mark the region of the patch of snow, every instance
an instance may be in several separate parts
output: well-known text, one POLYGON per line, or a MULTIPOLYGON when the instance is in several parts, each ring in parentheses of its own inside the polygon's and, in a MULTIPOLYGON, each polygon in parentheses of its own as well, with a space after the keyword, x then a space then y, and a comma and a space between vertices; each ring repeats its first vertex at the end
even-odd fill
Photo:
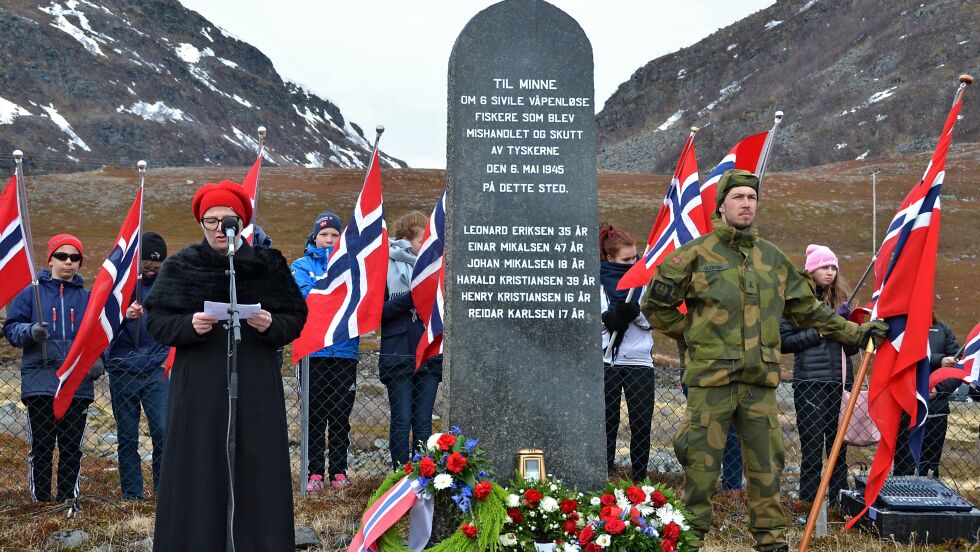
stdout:
POLYGON ((965 44, 970 41, 967 39, 968 40, 964 40, 956 43, 958 44, 956 45, 961 45, 965 44))
POLYGON ((169 121, 193 121, 190 117, 185 115, 183 111, 179 109, 169 107, 162 101, 157 101, 153 105, 143 101, 139 101, 126 108, 123 106, 119 106, 116 111, 120 113, 129 113, 140 117, 146 120, 162 123, 169 121))
POLYGON ((720 96, 715 100, 711 102, 703 109, 696 114, 698 118, 702 117, 707 114, 710 110, 714 109, 718 104, 726 100, 741 89, 741 84, 751 76, 750 75, 738 80, 734 81, 720 90, 720 96))
POLYGON ((242 98, 236 94, 235 93, 232 97, 235 101, 244 106, 250 108, 255 108, 255 106, 246 100, 242 98))
POLYGON ((28 110, 0 96, 0 125, 7 124, 11 124, 18 116, 28 116, 33 115, 28 110))
POLYGON ((765 29, 769 30, 781 24, 784 21, 778 20, 771 20, 765 24, 765 29))
POLYGON ((131 87, 127 86, 126 87, 127 92, 134 96, 138 96, 138 95, 131 87))
POLYGON ((201 29, 200 33, 212 43, 214 43, 214 39, 209 35, 210 27, 206 27, 201 29))
POLYGON ((847 148, 847 143, 840 143, 836 144, 836 148, 837 150, 844 149, 846 146, 847 148))
MULTIPOLYGON (((115 14, 103 5, 97 4, 89 0, 80 0, 85 4, 89 6, 100 10, 110 15, 115 16, 115 14)), ((73 1, 72 4, 77 4, 73 1)), ((74 6, 71 7, 74 9, 74 6)))
POLYGON ((53 16, 52 26, 70 35, 92 54, 106 57, 98 44, 105 44, 110 41, 115 41, 111 37, 95 32, 91 27, 85 14, 77 9, 77 2, 69 0, 64 7, 55 0, 47 7, 38 6, 39 10, 53 16), (72 16, 76 18, 81 28, 69 21, 67 16, 72 16))
POLYGON ((899 38, 899 40, 901 40, 907 37, 909 35, 905 34, 907 35, 901 35, 899 38))
POLYGON ((728 45, 726 49, 726 51, 730 51, 737 47, 737 43, 733 43, 729 45, 728 45))
POLYGON ((66 155, 66 158, 71 161, 77 163, 81 162, 80 161, 80 159, 74 156, 70 155, 66 155))
POLYGON ((866 151, 854 159, 857 160, 862 160, 866 159, 870 152, 870 150, 868 150, 866 151))
POLYGON ((223 64, 229 67, 236 69, 238 68, 238 64, 232 61, 225 59, 226 58, 217 57, 216 59, 223 64))
POLYGON ((241 144, 226 134, 222 134, 221 137, 227 140, 238 147, 242 149, 247 151, 249 148, 246 147, 241 144))
POLYGON ((885 90, 874 94, 867 101, 868 104, 873 104, 888 98, 894 95, 894 91, 899 87, 897 86, 885 90))
POLYGON ((189 43, 182 43, 174 49, 178 57, 185 62, 191 64, 195 64, 199 62, 202 56, 202 52, 189 43))
POLYGON ((733 56, 733 60, 734 59, 738 57, 738 54, 734 54, 733 56))
POLYGON ((681 79, 685 78, 687 72, 687 68, 683 68, 678 71, 677 75, 677 79, 681 79))
POLYGON ((806 4, 799 9, 797 13, 802 13, 810 8, 818 2, 820 0, 809 0, 806 4))
POLYGON ((661 126, 657 127, 656 131, 664 131, 670 127, 679 120, 685 111, 684 109, 680 109, 673 113, 661 126))
POLYGON ((311 152, 306 154, 307 163, 304 164, 304 167, 309 168, 322 168, 325 166, 323 156, 320 152, 311 152))
POLYGON ((90 148, 74 131, 66 119, 58 113, 52 103, 47 106, 41 106, 41 109, 45 111, 47 115, 69 138, 68 143, 69 151, 73 151, 76 146, 86 151, 91 152, 90 148))

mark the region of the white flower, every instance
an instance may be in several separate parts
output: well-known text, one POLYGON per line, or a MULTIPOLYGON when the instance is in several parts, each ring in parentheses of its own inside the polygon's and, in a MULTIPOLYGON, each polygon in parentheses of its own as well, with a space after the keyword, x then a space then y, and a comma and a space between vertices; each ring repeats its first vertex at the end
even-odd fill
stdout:
POLYGON ((556 484, 552 483, 550 486, 550 490, 553 492, 557 491, 558 490, 558 486, 556 484))
POLYGON ((438 442, 439 438, 444 434, 442 433, 435 433, 429 437, 426 443, 427 448, 432 451, 436 451, 439 450, 438 442))
POLYGON ((647 496, 649 501, 649 498, 653 493, 657 489, 653 486, 642 486, 641 488, 647 496))
POLYGON ((536 515, 537 515, 535 510, 529 510, 527 515, 529 516, 527 517, 536 517, 536 515))
POLYGON ((576 522, 577 527, 580 528, 584 528, 585 524, 585 520, 580 516, 578 520, 576 522))
POLYGON ((509 494, 507 497, 507 507, 515 508, 520 506, 520 496, 513 494, 509 494))
POLYGON ((554 498, 549 496, 545 496, 540 503, 540 509, 545 512, 551 513, 557 511, 559 507, 559 502, 554 498))
POLYGON ((642 504, 634 506, 644 517, 646 517, 653 513, 655 509, 649 502, 645 502, 642 504))
POLYGON ((656 515, 662 526, 664 526, 675 520, 676 517, 679 517, 681 522, 683 522, 683 515, 676 511, 670 503, 667 503, 656 510, 656 515))
POLYGON ((580 551, 580 547, 576 545, 571 543, 566 542, 562 544, 563 552, 578 552, 580 551))
POLYGON ((506 533, 499 536, 499 542, 504 546, 511 547, 516 545, 518 541, 516 535, 513 533, 506 533))
POLYGON ((439 474, 434 477, 433 481, 434 489, 441 490, 449 488, 453 483, 453 479, 451 475, 447 474, 439 474))
POLYGON ((604 548, 608 547, 611 543, 611 536, 607 534, 602 534, 596 538, 596 543, 599 547, 604 548))
POLYGON ((597 506, 601 504, 601 501, 599 497, 592 497, 590 500, 590 504, 594 506, 597 506))
POLYGON ((618 488, 614 490, 617 506, 624 511, 626 511, 630 508, 632 504, 626 496, 624 491, 618 488))
POLYGON ((508 515, 509 516, 505 516, 505 524, 513 524, 513 522, 512 518, 508 515))

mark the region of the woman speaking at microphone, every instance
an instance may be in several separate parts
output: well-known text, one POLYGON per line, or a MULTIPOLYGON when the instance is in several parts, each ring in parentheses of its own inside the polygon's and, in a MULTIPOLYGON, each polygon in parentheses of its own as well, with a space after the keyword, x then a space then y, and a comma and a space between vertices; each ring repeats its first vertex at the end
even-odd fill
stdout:
POLYGON ((225 550, 229 493, 227 450, 228 407, 227 374, 228 328, 215 316, 204 312, 204 301, 229 302, 228 252, 229 240, 223 227, 234 232, 234 262, 239 305, 260 304, 262 308, 241 323, 241 341, 238 347, 238 391, 234 467, 234 542, 237 552, 294 550, 291 482, 281 369, 276 359, 276 350, 299 336, 308 312, 285 259, 278 250, 253 248, 239 236, 252 217, 252 206, 244 189, 235 182, 227 181, 201 186, 192 200, 193 215, 203 230, 204 241, 188 246, 166 260, 145 303, 148 329, 159 342, 176 348, 171 376, 167 434, 165 440, 156 513, 154 551, 225 550))

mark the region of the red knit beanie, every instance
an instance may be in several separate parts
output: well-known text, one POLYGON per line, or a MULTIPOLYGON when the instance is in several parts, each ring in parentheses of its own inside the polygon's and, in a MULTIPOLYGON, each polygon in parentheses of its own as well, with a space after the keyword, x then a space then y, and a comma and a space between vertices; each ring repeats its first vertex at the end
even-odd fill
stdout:
POLYGON ((59 248, 65 245, 73 245, 84 258, 84 253, 82 245, 79 239, 73 235, 67 233, 64 233, 53 236, 48 242, 47 261, 50 262, 52 254, 59 248))
POLYGON ((200 222, 205 213, 211 208, 217 206, 230 207, 242 220, 246 227, 251 221, 253 211, 251 203, 247 193, 241 185, 232 181, 222 181, 218 183, 207 183, 196 192, 192 202, 192 209, 196 221, 200 222))

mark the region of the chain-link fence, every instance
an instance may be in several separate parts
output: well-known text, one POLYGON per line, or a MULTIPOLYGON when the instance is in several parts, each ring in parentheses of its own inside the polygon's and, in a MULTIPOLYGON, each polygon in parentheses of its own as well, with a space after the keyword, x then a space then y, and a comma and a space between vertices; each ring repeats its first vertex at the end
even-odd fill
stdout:
MULTIPOLYGON (((399 456, 407 455, 409 433, 446 430, 448 403, 444 385, 438 385, 438 376, 422 373, 384 382, 379 379, 378 354, 363 351, 358 359, 337 363, 337 359, 314 359, 310 369, 308 419, 304 421, 301 370, 284 365, 283 372, 290 451, 295 488, 299 494, 345 484, 338 474, 351 479, 375 477, 388 473, 399 456), (306 427, 311 428, 308 446, 302 436, 306 427), (389 440, 394 422, 396 439, 393 446, 389 440), (322 476, 310 482, 305 473, 322 476), (349 426, 349 440, 343 435, 349 426)), ((611 469, 622 475, 630 475, 631 468, 642 469, 647 442, 641 429, 633 440, 630 430, 645 427, 644 413, 650 413, 649 455, 645 462, 652 478, 682 474, 671 441, 681 422, 686 404, 678 369, 659 367, 642 369, 618 368, 637 372, 622 375, 619 387, 607 384, 607 435, 614 439, 611 469)), ((156 376, 111 374, 97 381, 81 435, 81 493, 86 493, 85 482, 109 476, 114 482, 115 497, 121 499, 128 484, 132 492, 134 458, 138 458, 144 496, 152 498, 152 412, 114 412, 113 392, 148 385, 156 376), (126 438, 127 423, 131 432, 138 413, 139 419, 136 439, 126 438), (125 417, 121 427, 115 416, 125 417)), ((786 466, 783 478, 784 494, 794 497, 820 476, 821 441, 835 430, 826 427, 836 423, 840 384, 814 384, 810 382, 783 382, 776 391, 786 447, 786 466)), ((941 480, 965 496, 980 502, 980 403, 962 387, 948 396, 948 414, 934 413, 927 426, 921 472, 938 469, 941 480)), ((0 506, 30 502, 29 464, 30 439, 39 440, 39 425, 31 423, 21 395, 20 358, 8 356, 0 359, 0 506)), ((737 441, 732 438, 719 488, 738 488, 742 483, 737 441)), ((846 460, 851 476, 868 470, 876 447, 847 447, 846 460)), ((57 493, 59 453, 55 450, 52 469, 57 493)), ((895 471, 910 472, 915 467, 899 460, 895 471)), ((34 472, 40 467, 34 457, 34 472)))

